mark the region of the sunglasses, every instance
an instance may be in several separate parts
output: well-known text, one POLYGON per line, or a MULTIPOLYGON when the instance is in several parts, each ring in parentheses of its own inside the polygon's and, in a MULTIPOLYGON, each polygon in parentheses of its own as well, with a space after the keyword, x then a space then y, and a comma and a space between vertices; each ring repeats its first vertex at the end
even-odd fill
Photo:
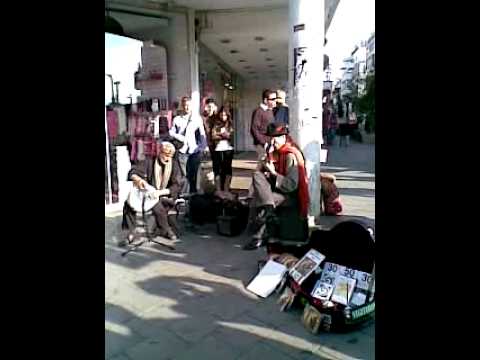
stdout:
POLYGON ((267 100, 274 101, 278 98, 274 97, 276 98, 267 98, 269 99, 267 100))

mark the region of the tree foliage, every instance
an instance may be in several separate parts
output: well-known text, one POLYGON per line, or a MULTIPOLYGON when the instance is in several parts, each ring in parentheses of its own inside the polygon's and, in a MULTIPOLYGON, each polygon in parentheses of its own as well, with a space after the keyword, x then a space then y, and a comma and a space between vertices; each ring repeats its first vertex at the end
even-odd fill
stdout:
POLYGON ((358 112, 366 115, 365 130, 370 133, 375 131, 375 74, 371 75, 368 75, 366 79, 366 93, 362 97, 353 99, 354 108, 358 112))

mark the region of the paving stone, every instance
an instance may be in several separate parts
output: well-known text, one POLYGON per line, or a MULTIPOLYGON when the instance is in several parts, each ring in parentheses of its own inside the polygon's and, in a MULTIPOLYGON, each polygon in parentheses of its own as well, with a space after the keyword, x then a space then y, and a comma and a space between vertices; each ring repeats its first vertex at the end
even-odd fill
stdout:
POLYGON ((211 336, 217 338, 221 339, 234 348, 240 353, 252 347, 256 343, 265 339, 253 330, 251 330, 251 326, 254 325, 261 327, 266 326, 254 319, 250 319, 243 317, 232 321, 220 322, 218 327, 211 333, 211 336))
POLYGON ((188 318, 175 321, 171 322, 166 325, 168 329, 174 333, 181 338, 190 343, 194 343, 205 337, 215 330, 216 327, 218 326, 216 318, 210 315, 202 313, 201 308, 197 313, 193 314, 188 318))
POLYGON ((238 357, 237 360, 255 360, 259 359, 266 360, 290 360, 295 359, 279 351, 274 349, 263 342, 259 342, 253 346, 250 350, 243 354, 238 357))
POLYGON ((177 320, 167 319, 150 319, 136 318, 124 324, 128 327, 133 331, 147 339, 152 338, 156 339, 162 337, 174 337, 182 341, 186 346, 186 342, 184 341, 175 334, 167 329, 166 325, 177 320))
POLYGON ((174 358, 176 360, 205 359, 212 360, 219 360, 234 359, 238 357, 238 350, 232 347, 228 344, 220 337, 209 336, 194 345, 194 346, 187 350, 179 349, 177 353, 174 358))
POLYGON ((314 352, 321 355, 325 352, 329 352, 331 350, 344 354, 344 355, 353 359, 361 359, 366 360, 375 359, 375 339, 358 331, 355 332, 342 334, 334 333, 325 333, 319 334, 320 343, 324 348, 314 352))
POLYGON ((128 335, 120 334, 107 330, 105 332, 105 357, 111 357, 123 353, 128 349, 134 346, 138 343, 143 341, 146 339, 133 332, 128 332, 128 335))
POLYGON ((151 359, 158 360, 162 360, 172 358, 177 358, 178 351, 182 351, 188 347, 187 343, 175 335, 164 329, 157 327, 155 328, 145 323, 145 333, 149 335, 147 340, 141 342, 130 348, 126 352, 131 359, 140 360, 147 360, 151 359))
POLYGON ((236 317, 254 307, 258 304, 253 300, 244 296, 242 294, 234 292, 230 294, 226 293, 220 293, 213 296, 205 301, 205 306, 202 307, 204 310, 213 316, 221 320, 230 320, 236 317))
POLYGON ((132 313, 123 308, 117 306, 112 304, 106 304, 105 309, 105 320, 115 323, 121 324, 126 322, 133 318, 135 318, 135 314, 132 313))
POLYGON ((106 360, 131 360, 127 355, 123 354, 118 354, 120 355, 114 355, 116 356, 106 358, 106 360))

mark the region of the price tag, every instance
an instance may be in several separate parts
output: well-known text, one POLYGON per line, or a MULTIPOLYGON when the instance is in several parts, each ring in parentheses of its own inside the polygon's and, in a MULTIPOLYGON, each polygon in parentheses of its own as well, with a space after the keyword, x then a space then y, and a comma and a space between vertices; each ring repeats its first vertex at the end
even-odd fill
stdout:
POLYGON ((331 285, 335 285, 336 280, 338 276, 342 274, 345 268, 344 266, 340 265, 334 263, 326 262, 324 266, 320 281, 331 285))
POLYGON ((370 274, 365 272, 359 271, 358 270, 356 275, 357 283, 357 288, 367 291, 368 291, 370 285, 373 280, 373 276, 370 274))
POLYGON ((357 275, 357 270, 348 268, 345 267, 342 271, 340 275, 344 276, 351 279, 356 279, 357 275))

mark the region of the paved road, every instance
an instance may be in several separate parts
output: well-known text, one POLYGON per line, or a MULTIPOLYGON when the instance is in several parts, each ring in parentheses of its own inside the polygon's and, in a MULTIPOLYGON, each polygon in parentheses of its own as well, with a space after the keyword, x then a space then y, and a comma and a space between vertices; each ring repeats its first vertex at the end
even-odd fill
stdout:
MULTIPOLYGON (((185 233, 176 245, 176 251, 171 251, 155 246, 147 246, 123 259, 119 250, 112 242, 112 236, 118 232, 120 217, 114 214, 105 218, 105 338, 106 342, 105 357, 110 360, 175 359, 291 359, 307 360, 316 359, 374 359, 375 326, 371 321, 352 333, 310 335, 300 323, 301 311, 295 310, 285 313, 279 312, 275 294, 266 299, 259 299, 244 290, 244 286, 255 274, 257 261, 265 256, 264 249, 246 253, 240 249, 246 237, 227 238, 216 235, 214 226, 204 226, 195 233, 185 233)), ((374 149, 372 145, 353 144, 349 149, 333 149, 330 153, 329 162, 325 169, 337 175, 347 215, 374 220, 374 149)), ((237 166, 252 165, 248 159, 238 161, 237 166)), ((246 177, 234 179, 245 187, 246 177)), ((322 223, 335 220, 322 219, 322 223)))

